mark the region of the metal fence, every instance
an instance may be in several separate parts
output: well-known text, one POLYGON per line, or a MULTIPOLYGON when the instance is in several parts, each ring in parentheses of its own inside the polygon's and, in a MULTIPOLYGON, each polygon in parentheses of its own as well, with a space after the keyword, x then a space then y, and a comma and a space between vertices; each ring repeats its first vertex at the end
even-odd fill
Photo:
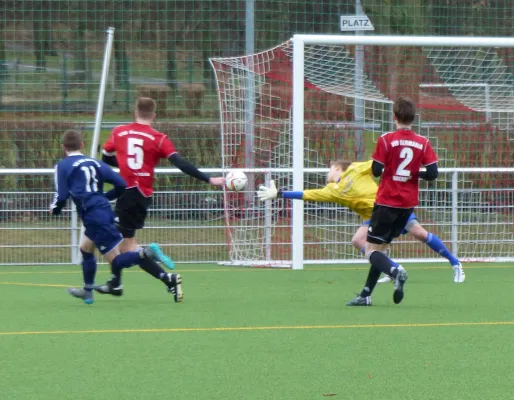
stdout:
POLYGON ((455 36, 459 35, 508 36, 513 35, 514 5, 510 0, 469 1, 465 0, 396 0, 329 0, 321 2, 306 0, 263 1, 259 0, 192 1, 164 0, 145 1, 93 0, 86 1, 66 0, 7 0, 0 3, 0 102, 5 112, 72 114, 68 116, 71 120, 94 111, 101 63, 105 29, 110 25, 116 28, 114 47, 112 79, 106 102, 106 111, 114 115, 130 113, 135 96, 139 93, 150 93, 160 100, 160 117, 166 119, 215 119, 218 111, 214 89, 213 75, 207 58, 242 55, 272 47, 298 33, 332 34, 340 32, 340 15, 367 14, 375 28, 374 34, 433 35, 455 36))
MULTIPOLYGON (((275 259, 291 261, 291 202, 283 200, 265 205, 256 200, 246 209, 231 217, 239 219, 238 230, 229 237, 226 230, 225 195, 219 191, 187 191, 165 190, 161 188, 155 195, 147 226, 141 231, 140 240, 144 243, 156 241, 178 262, 225 262, 232 256, 234 261, 245 252, 233 252, 234 247, 251 249, 256 261, 264 261, 265 254, 272 254, 275 259), (281 216, 268 221, 269 226, 262 225, 263 219, 258 217, 268 205, 281 216), (252 236, 256 229, 270 228, 271 237, 267 239, 252 236), (266 246, 271 246, 271 251, 267 251, 266 246)), ((437 184, 426 184, 421 193, 421 203, 415 213, 427 230, 436 234, 447 243, 448 248, 464 260, 514 260, 514 189, 504 183, 514 178, 514 169, 443 169, 437 184)), ((66 264, 77 262, 77 250, 80 222, 69 207, 58 217, 51 217, 48 212, 53 193, 36 189, 25 192, 0 192, 0 219, 2 226, 0 233, 0 264, 25 265, 66 264)), ((361 222, 355 214, 338 205, 305 203, 304 233, 305 259, 315 263, 354 262, 363 258, 351 245, 351 238, 361 222)), ((424 245, 405 235, 393 248, 392 256, 398 259, 444 261, 424 245)), ((52 170, 14 171, 1 169, 0 178, 17 177, 51 176, 52 170)), ((173 174, 179 171, 159 169, 159 174, 173 174)))
MULTIPOLYGON (((126 121, 132 119, 132 108, 137 95, 149 95, 158 101, 158 120, 161 128, 177 141, 177 147, 189 160, 206 167, 220 167, 220 152, 212 138, 219 138, 219 103, 209 58, 242 55, 271 48, 299 33, 335 34, 340 31, 340 16, 366 13, 376 30, 365 34, 470 35, 513 36, 514 4, 509 0, 482 1, 412 0, 329 0, 321 2, 302 0, 266 1, 257 0, 221 1, 208 0, 192 1, 165 0, 145 1, 7 0, 0 3, 0 168, 51 168, 60 156, 58 138, 66 128, 80 127, 89 139, 96 106, 106 28, 113 25, 115 30, 110 79, 106 94, 101 142, 109 135, 109 125, 116 121, 126 121)), ((388 54, 371 49, 365 56, 366 73, 376 81, 383 81, 388 93, 396 94, 419 66, 421 58, 410 53, 388 54), (396 79, 387 66, 391 64, 390 56, 396 59, 403 76, 396 79)), ((452 102, 446 110, 436 112, 432 109, 423 109, 423 120, 474 122, 474 116, 466 115, 452 102)), ((408 87, 411 97, 425 99, 446 95, 447 88, 423 87, 408 87)), ((504 61, 506 74, 514 74, 514 49, 509 49, 499 56, 504 61)), ((472 135, 448 135, 445 146, 457 140, 472 148, 477 139, 472 135)), ((327 107, 327 98, 312 97, 309 104, 316 110, 327 107)), ((351 104, 345 104, 343 121, 352 121, 351 104)), ((511 147, 510 134, 503 134, 501 146, 506 149, 511 147)), ((471 166, 458 160, 455 166, 471 166)), ((8 185, 0 186, 0 190, 13 189, 8 185)), ((488 166, 505 166, 489 162, 488 166)), ((329 108, 339 107, 334 103, 329 108)))
MULTIPOLYGON (((134 101, 140 95, 152 96, 158 103, 158 129, 167 133, 185 158, 206 168, 219 168, 221 164, 219 102, 209 58, 238 56, 275 47, 297 33, 335 34, 340 31, 340 15, 367 14, 379 35, 514 36, 514 3, 510 0, 395 0, 327 0, 322 2, 306 0, 200 0, 196 1, 162 0, 149 1, 93 0, 5 0, 0 3, 0 168, 9 169, 0 175, 0 264, 24 264, 69 263, 76 252, 78 220, 67 212, 59 219, 50 219, 47 210, 52 180, 50 173, 19 172, 23 168, 37 170, 52 168, 60 156, 59 137, 68 128, 80 128, 88 142, 91 138, 105 38, 105 28, 113 25, 116 31, 100 141, 105 141, 114 123, 131 120, 134 101)), ((411 51, 385 53, 380 49, 370 49, 365 55, 366 74, 376 81, 383 81, 388 93, 399 94, 402 82, 412 81, 409 94, 425 103, 420 109, 418 132, 430 138, 447 167, 510 166, 513 154, 512 113, 507 117, 493 110, 484 118, 461 106, 447 86, 438 87, 420 70, 421 58, 411 51), (395 59, 396 74, 390 74, 391 59, 395 59), (407 79, 415 73, 419 80, 407 79)), ((212 192, 188 177, 160 174, 157 183, 157 192, 148 228, 143 231, 143 242, 155 240, 165 244, 178 261, 220 261, 229 259, 222 192, 212 192)), ((314 119, 311 135, 319 154, 351 154, 352 142, 338 139, 352 137, 353 101, 347 98, 334 99, 314 92, 307 101, 314 119), (336 137, 341 147, 331 148, 336 137)), ((510 192, 507 188, 513 177, 486 172, 487 179, 481 197, 508 199, 490 203, 495 211, 478 214, 497 231, 486 231, 494 258, 510 252, 505 216, 510 216, 510 192)), ((327 230, 329 245, 315 235, 314 244, 306 243, 315 259, 353 259, 356 255, 348 244, 349 236, 358 222, 338 208, 334 224, 342 227, 327 230)), ((501 68, 510 79, 501 83, 513 86, 514 49, 507 49, 496 57, 502 60, 501 68)), ((426 217, 447 241, 451 239, 451 222, 426 217)), ((385 123, 365 133, 365 157, 373 146, 374 132, 390 128, 385 123)), ((436 207, 447 217, 448 209, 457 209, 462 219, 475 214, 442 202, 436 207)), ((291 89, 280 86, 269 95, 274 100, 288 97, 291 89)), ((459 229, 458 243, 474 243, 479 237, 464 236, 459 229)), ((469 171, 464 178, 475 184, 484 180, 469 171)), ((492 86, 484 86, 482 100, 493 98, 492 86)), ((485 85, 486 79, 471 77, 469 84, 485 85)), ((495 50, 478 61, 491 64, 495 50)), ((489 254, 487 246, 477 247, 477 255, 489 254)), ((409 257, 424 257, 431 254, 410 252, 409 257)), ((473 256, 472 247, 464 247, 465 255, 473 256)), ((382 120, 378 109, 372 117, 382 120)), ((448 192, 440 188, 439 195, 446 196, 448 192)), ((457 91, 467 91, 461 84, 457 91)), ((462 192, 459 199, 470 195, 462 192)), ((416 244, 412 249, 425 249, 416 244)))

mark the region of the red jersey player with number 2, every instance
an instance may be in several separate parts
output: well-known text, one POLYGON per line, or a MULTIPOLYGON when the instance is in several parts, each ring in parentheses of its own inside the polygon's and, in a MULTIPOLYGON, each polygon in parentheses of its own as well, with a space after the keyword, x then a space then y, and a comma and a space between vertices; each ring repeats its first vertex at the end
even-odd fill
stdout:
MULTIPOLYGON (((216 186, 223 186, 226 178, 220 177, 210 177, 200 171, 180 156, 167 135, 156 130, 151 126, 156 118, 156 102, 150 98, 142 97, 137 100, 135 111, 135 122, 114 128, 108 141, 104 144, 102 160, 110 165, 119 167, 121 175, 127 184, 127 190, 116 202, 115 211, 118 221, 118 229, 125 239, 120 246, 120 252, 136 251, 138 244, 135 237, 136 231, 143 228, 153 193, 154 171, 161 159, 165 159, 185 173, 191 176, 216 186)), ((139 265, 143 270, 164 283, 173 295, 176 302, 182 301, 183 295, 181 283, 183 278, 178 274, 167 273, 154 261, 159 259, 168 269, 174 269, 174 262, 162 252, 159 246, 151 244, 145 250, 152 253, 145 264, 139 265)), ((122 295, 121 288, 115 288, 109 280, 106 284, 95 288, 98 292, 118 296, 122 295)))
POLYGON ((361 293, 346 304, 350 306, 371 306, 371 295, 382 272, 394 279, 394 290, 393 299, 395 304, 399 304, 404 296, 404 285, 407 279, 407 273, 403 267, 392 267, 391 262, 385 253, 391 242, 400 235, 410 216, 419 201, 419 178, 429 181, 434 180, 438 177, 437 158, 428 139, 417 134, 411 129, 411 125, 415 118, 416 110, 415 104, 409 99, 400 97, 394 104, 393 109, 397 127, 396 131, 384 134, 379 138, 375 152, 373 156, 372 172, 375 177, 381 177, 379 187, 368 230, 365 253, 371 264, 367 280, 361 293), (420 171, 421 167, 426 167, 426 171, 420 171))

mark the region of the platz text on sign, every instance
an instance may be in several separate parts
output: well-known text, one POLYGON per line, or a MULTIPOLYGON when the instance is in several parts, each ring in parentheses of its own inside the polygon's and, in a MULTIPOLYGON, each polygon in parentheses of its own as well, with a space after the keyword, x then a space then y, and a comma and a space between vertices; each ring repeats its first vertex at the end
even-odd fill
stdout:
POLYGON ((374 30, 374 27, 371 22, 369 18, 365 15, 359 16, 340 16, 340 31, 349 31, 370 30, 374 30))

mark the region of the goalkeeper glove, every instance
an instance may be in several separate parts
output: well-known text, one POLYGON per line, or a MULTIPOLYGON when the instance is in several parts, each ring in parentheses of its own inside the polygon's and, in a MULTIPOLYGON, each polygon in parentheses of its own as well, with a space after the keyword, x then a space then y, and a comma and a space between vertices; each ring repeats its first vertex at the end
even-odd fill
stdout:
POLYGON ((279 191, 276 188, 274 180, 270 180, 270 186, 268 187, 261 185, 258 190, 257 193, 258 198, 262 201, 277 199, 279 191))

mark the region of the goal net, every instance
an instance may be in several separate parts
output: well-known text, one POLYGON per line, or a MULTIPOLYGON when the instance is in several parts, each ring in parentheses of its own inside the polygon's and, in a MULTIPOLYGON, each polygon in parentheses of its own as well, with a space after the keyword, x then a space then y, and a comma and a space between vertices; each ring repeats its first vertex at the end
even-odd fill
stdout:
MULTIPOLYGON (((217 82, 220 108, 223 169, 244 168, 249 176, 247 193, 225 193, 224 204, 231 263, 236 265, 291 266, 301 269, 304 263, 354 262, 362 256, 351 244, 351 238, 362 221, 351 210, 332 204, 282 200, 260 203, 253 194, 256 188, 273 180, 283 190, 299 190, 320 188, 325 185, 329 162, 335 160, 361 161, 369 159, 379 135, 394 128, 392 102, 400 95, 408 95, 418 104, 418 115, 414 127, 421 134, 430 138, 440 160, 441 176, 435 184, 422 184, 420 207, 416 210, 419 220, 430 231, 437 233, 463 259, 503 259, 513 257, 511 227, 514 202, 511 190, 514 174, 508 171, 484 174, 472 172, 476 167, 508 167, 514 152, 514 38, 457 38, 296 35, 293 39, 269 50, 247 56, 211 59, 217 82), (479 223, 464 222, 479 215, 479 223), (480 247, 478 243, 492 244, 480 247)), ((392 250, 393 257, 410 260, 442 260, 426 247, 406 236, 392 250)))

